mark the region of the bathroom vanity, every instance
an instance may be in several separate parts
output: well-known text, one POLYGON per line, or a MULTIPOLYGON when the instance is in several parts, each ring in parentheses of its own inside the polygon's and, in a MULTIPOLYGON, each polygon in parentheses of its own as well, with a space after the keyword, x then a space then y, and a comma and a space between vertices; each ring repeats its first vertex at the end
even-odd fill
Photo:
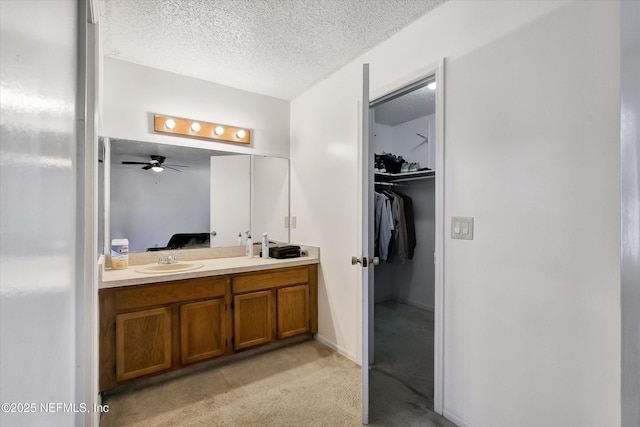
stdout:
POLYGON ((102 270, 99 293, 100 324, 100 391, 169 371, 177 370, 205 360, 221 357, 232 357, 235 353, 260 346, 272 344, 294 337, 317 332, 317 283, 319 258, 317 248, 310 248, 307 256, 285 260, 238 257, 198 260, 189 268, 149 273, 148 266, 132 266, 122 270, 102 270))

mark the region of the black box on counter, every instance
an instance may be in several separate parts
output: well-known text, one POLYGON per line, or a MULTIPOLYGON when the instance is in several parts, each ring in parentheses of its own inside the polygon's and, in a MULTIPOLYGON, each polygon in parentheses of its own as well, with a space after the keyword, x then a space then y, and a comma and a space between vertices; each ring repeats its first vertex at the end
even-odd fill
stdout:
POLYGON ((269 255, 271 258, 280 259, 293 258, 300 257, 301 253, 300 246, 289 245, 285 246, 269 247, 269 255))

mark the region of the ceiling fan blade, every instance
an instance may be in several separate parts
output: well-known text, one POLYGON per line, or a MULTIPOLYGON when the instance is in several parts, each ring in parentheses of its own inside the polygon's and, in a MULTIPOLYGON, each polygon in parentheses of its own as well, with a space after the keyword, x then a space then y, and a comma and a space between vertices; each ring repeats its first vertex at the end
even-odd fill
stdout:
POLYGON ((147 165, 141 168, 141 169, 146 170, 148 170, 152 168, 152 165, 148 164, 147 165))
POLYGON ((187 168, 190 166, 184 165, 167 164, 162 163, 164 164, 161 164, 166 167, 180 167, 187 168))
POLYGON ((150 163, 148 162, 140 162, 126 161, 122 161, 122 164, 139 164, 146 165, 150 163))
POLYGON ((162 165, 162 167, 169 169, 176 170, 174 171, 182 172, 182 171, 173 167, 168 166, 166 165, 162 165))

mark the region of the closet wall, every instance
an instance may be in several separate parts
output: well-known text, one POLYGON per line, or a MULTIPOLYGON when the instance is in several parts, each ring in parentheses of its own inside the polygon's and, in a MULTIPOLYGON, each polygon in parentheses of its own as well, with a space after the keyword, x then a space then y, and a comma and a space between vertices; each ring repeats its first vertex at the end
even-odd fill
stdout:
MULTIPOLYGON (((388 188, 412 197, 417 241, 413 259, 402 263, 381 263, 375 270, 375 280, 374 299, 375 303, 391 300, 401 302, 427 310, 434 311, 434 273, 433 254, 435 250, 435 178, 405 182, 402 186, 388 188)), ((394 126, 387 126, 376 123, 373 126, 373 146, 375 153, 390 152, 396 155, 400 155, 409 162, 419 162, 421 167, 434 168, 435 150, 435 115, 430 115, 394 126), (429 142, 425 143, 416 133, 427 136, 429 142)))

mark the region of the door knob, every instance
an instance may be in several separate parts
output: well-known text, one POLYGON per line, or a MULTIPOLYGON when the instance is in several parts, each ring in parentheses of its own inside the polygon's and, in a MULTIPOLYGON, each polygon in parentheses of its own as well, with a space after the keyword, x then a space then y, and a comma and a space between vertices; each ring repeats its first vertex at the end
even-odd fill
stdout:
POLYGON ((369 267, 367 266, 372 265, 376 266, 379 265, 379 259, 378 257, 374 257, 370 259, 368 259, 365 257, 359 258, 353 255, 351 259, 351 263, 352 265, 361 264, 363 268, 364 267, 369 267))
POLYGON ((211 231, 210 234, 212 236, 216 236, 217 234, 217 232, 215 231, 211 231))

